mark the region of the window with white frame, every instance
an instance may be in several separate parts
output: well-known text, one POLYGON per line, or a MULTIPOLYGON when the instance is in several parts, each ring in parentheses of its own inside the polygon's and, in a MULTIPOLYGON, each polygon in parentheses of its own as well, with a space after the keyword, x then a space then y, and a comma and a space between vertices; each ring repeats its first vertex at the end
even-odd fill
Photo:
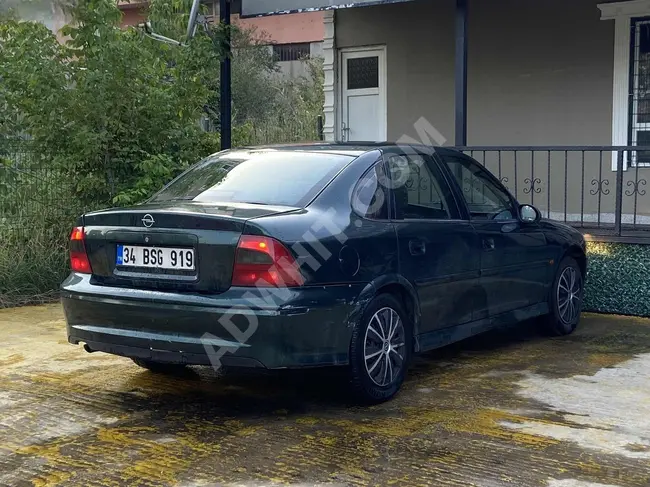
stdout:
MULTIPOLYGON (((629 140, 629 145, 650 147, 650 18, 632 19, 632 38, 631 67, 630 72, 631 76, 630 85, 631 91, 629 111, 630 115, 629 140)), ((650 166, 650 151, 638 151, 632 154, 631 165, 650 166)))
MULTIPOLYGON (((598 6, 602 13, 601 20, 615 20, 613 104, 613 121, 612 142, 613 146, 650 146, 650 0, 629 0, 604 3, 598 6)), ((650 151, 638 151, 624 155, 624 169, 630 166, 650 166, 650 151)), ((612 159, 612 169, 616 170, 618 163, 615 155, 612 159)))

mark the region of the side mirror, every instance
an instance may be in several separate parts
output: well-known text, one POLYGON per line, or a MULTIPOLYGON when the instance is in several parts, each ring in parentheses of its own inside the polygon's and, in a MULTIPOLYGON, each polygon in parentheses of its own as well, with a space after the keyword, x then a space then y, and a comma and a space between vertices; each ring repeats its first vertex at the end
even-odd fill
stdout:
POLYGON ((519 209, 519 214, 521 222, 526 223, 536 223, 540 221, 542 217, 541 213, 534 206, 528 205, 522 205, 519 209))

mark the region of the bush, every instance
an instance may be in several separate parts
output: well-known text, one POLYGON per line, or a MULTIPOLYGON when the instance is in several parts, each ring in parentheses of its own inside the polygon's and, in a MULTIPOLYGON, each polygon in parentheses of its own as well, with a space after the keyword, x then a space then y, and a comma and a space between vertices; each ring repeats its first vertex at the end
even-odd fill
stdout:
MULTIPOLYGON (((62 32, 68 40, 62 45, 44 25, 0 16, 0 165, 0 306, 25 302, 31 294, 39 300, 53 292, 66 273, 68 232, 80 213, 112 205, 123 206, 140 203, 191 164, 219 149, 219 69, 223 32, 221 26, 211 26, 208 34, 200 32, 184 49, 154 41, 135 29, 119 29, 120 13, 115 0, 78 0, 66 3, 72 21, 62 32), (216 132, 205 132, 198 121, 207 118, 216 132), (18 147, 6 141, 26 138, 18 147)), ((317 120, 322 111, 322 67, 318 61, 311 61, 311 75, 291 82, 281 78, 263 35, 233 27, 233 144, 249 145, 317 140, 317 120)), ((150 17, 157 32, 182 40, 190 0, 151 0, 150 17)))
POLYGON ((41 224, 35 219, 21 221, 22 224, 29 225, 29 238, 24 238, 26 229, 14 227, 0 227, 0 239, 4 243, 0 248, 0 308, 51 300, 57 296, 58 286, 65 277, 68 271, 67 254, 67 242, 70 226, 59 223, 55 225, 41 224))

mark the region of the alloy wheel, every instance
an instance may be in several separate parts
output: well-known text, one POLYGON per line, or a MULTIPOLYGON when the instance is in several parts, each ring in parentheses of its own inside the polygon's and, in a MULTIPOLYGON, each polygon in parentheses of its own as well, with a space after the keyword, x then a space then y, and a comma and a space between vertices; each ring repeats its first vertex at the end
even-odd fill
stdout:
POLYGON ((582 293, 582 279, 577 270, 573 267, 566 267, 562 273, 558 282, 557 293, 557 302, 560 319, 566 324, 571 324, 578 318, 581 309, 582 293))
POLYGON ((405 364, 405 351, 406 343, 404 326, 398 313, 390 307, 385 307, 376 312, 371 319, 366 330, 364 345, 364 361, 367 374, 376 385, 383 387, 391 384, 400 373, 405 364))

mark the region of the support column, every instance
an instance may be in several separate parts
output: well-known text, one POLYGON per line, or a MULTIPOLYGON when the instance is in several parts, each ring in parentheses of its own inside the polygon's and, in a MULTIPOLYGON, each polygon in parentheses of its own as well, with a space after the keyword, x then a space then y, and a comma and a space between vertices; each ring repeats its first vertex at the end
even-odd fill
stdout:
POLYGON ((231 46, 230 23, 230 0, 220 0, 220 22, 226 33, 223 43, 223 55, 220 65, 220 126, 221 148, 223 150, 231 148, 232 144, 231 134, 232 128, 232 112, 231 73, 231 46))
POLYGON ((468 55, 467 38, 468 0, 456 0, 456 13, 455 32, 456 36, 455 49, 455 146, 467 146, 467 59, 468 55))

